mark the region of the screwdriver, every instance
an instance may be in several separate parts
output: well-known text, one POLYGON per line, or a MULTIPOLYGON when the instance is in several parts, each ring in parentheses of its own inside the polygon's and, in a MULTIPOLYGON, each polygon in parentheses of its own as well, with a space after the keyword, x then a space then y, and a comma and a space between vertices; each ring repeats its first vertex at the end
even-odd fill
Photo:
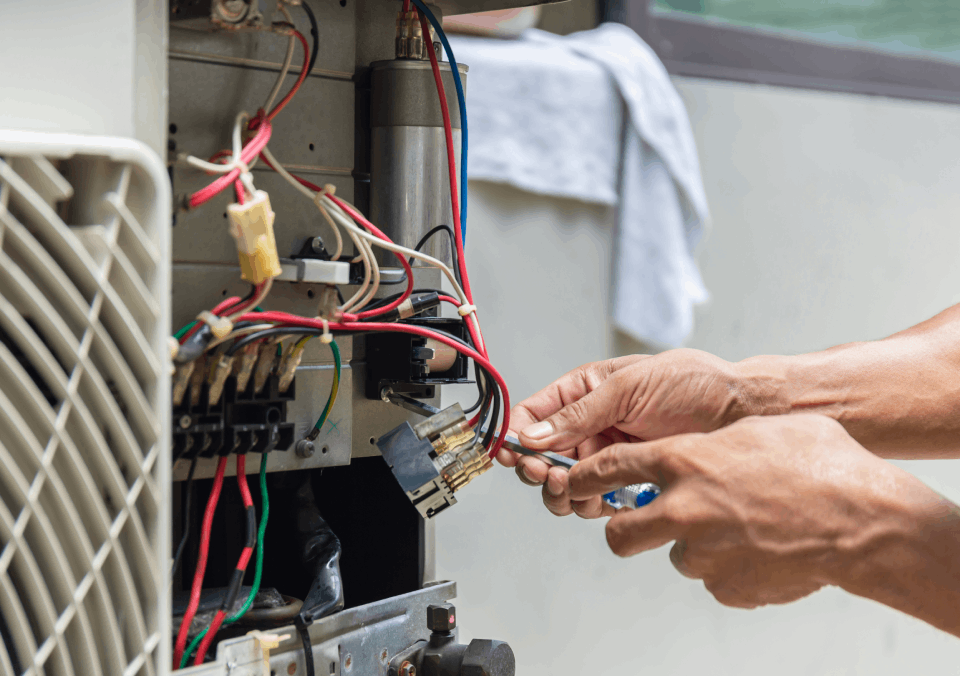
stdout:
MULTIPOLYGON (((602 500, 616 509, 627 508, 639 508, 652 502, 660 493, 660 488, 654 483, 641 483, 618 488, 603 495, 602 500)), ((570 470, 577 464, 577 460, 549 451, 540 452, 522 446, 516 436, 509 433, 504 438, 503 447, 516 453, 531 457, 535 457, 551 466, 570 470)), ((487 426, 483 426, 482 433, 486 432, 487 426)))

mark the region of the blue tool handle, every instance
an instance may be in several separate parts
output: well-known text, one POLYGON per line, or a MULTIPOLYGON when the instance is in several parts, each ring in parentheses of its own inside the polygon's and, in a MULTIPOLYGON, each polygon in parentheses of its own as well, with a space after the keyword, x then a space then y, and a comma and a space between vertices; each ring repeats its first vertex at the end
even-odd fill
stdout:
POLYGON ((612 506, 616 509, 627 508, 633 509, 645 506, 654 500, 660 493, 660 489, 657 485, 650 483, 644 483, 640 484, 635 484, 614 490, 603 495, 602 498, 606 503, 612 506))

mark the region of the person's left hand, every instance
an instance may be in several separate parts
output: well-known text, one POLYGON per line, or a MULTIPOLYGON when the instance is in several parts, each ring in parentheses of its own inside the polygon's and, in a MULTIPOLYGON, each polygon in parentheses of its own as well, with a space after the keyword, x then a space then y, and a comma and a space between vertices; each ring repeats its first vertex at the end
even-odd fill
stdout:
POLYGON ((584 500, 632 483, 653 482, 661 486, 662 494, 648 506, 616 513, 606 525, 607 544, 619 556, 629 556, 676 541, 669 558, 683 575, 701 580, 721 604, 745 608, 796 600, 826 585, 857 586, 859 557, 909 529, 914 515, 942 500, 912 475, 878 458, 852 439, 836 421, 816 414, 749 418, 712 433, 680 435, 646 443, 615 444, 580 462, 569 473, 569 491, 573 500, 584 500))

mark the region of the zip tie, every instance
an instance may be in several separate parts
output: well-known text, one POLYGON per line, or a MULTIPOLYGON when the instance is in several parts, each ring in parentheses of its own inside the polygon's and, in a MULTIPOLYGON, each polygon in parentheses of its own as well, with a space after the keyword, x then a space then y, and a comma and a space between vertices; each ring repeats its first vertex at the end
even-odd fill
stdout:
POLYGON ((233 324, 229 319, 218 316, 206 310, 198 314, 196 318, 197 320, 206 324, 209 326, 214 336, 219 339, 224 338, 229 335, 233 328, 233 324))
POLYGON ((476 306, 471 304, 465 304, 458 307, 458 312, 461 316, 465 317, 476 312, 476 306))
POLYGON ((327 319, 321 318, 321 320, 323 327, 323 332, 320 337, 321 343, 329 344, 333 342, 333 336, 329 330, 329 323, 327 319))

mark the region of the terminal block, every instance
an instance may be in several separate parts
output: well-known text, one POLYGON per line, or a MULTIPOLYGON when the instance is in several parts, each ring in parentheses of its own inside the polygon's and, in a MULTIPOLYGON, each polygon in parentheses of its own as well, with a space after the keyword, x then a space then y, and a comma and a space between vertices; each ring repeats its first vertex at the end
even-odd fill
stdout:
POLYGON ((379 439, 377 444, 385 460, 408 497, 424 518, 428 519, 456 503, 454 494, 493 465, 483 446, 477 440, 476 432, 468 423, 460 405, 456 404, 413 426, 406 422, 379 439))
MULTIPOLYGON (((262 385, 257 387, 250 376, 252 365, 249 353, 241 353, 233 359, 215 355, 178 368, 190 370, 183 390, 178 393, 175 386, 173 414, 173 457, 178 458, 206 457, 253 452, 285 451, 291 448, 294 440, 294 424, 287 421, 287 404, 295 398, 295 380, 290 381, 285 391, 281 391, 281 377, 272 371, 264 375, 262 385), (244 386, 238 386, 238 377, 244 386)), ((273 365, 275 358, 270 354, 259 359, 273 365)))

